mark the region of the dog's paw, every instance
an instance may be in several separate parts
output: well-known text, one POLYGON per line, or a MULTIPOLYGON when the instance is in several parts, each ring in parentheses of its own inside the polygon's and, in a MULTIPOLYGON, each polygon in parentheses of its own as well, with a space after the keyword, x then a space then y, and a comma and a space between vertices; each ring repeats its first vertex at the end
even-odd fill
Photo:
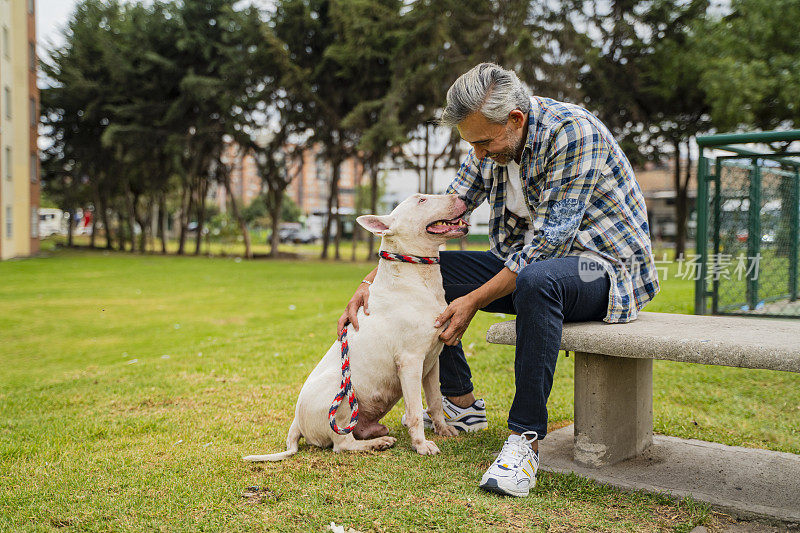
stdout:
POLYGON ((374 449, 378 451, 385 450, 392 447, 396 442, 396 438, 389 436, 384 436, 375 439, 374 449))
POLYGON ((428 440, 424 440, 416 444, 411 444, 415 451, 421 455, 434 455, 440 453, 438 446, 432 441, 428 440))
POLYGON ((449 425, 445 422, 439 424, 434 424, 434 430, 435 434, 442 436, 449 437, 456 436, 460 433, 455 427, 449 425))

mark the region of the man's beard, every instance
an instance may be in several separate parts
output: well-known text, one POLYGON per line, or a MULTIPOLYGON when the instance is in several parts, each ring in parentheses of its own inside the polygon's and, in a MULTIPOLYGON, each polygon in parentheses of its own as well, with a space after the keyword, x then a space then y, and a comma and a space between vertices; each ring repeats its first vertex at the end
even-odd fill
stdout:
POLYGON ((518 153, 520 153, 524 144, 524 138, 521 137, 515 142, 511 136, 511 132, 507 131, 505 140, 510 141, 507 147, 501 151, 486 155, 490 158, 498 165, 501 166, 507 166, 511 161, 515 159, 518 153))

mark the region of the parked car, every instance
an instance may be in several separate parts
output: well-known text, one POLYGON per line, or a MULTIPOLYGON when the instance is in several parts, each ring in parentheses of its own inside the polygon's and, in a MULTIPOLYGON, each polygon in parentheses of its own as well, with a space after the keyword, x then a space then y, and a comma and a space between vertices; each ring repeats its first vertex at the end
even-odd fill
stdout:
POLYGON ((292 242, 293 237, 298 234, 301 230, 299 228, 289 227, 279 228, 279 239, 281 243, 287 243, 292 242))
MULTIPOLYGON (((317 242, 321 237, 319 234, 312 230, 303 228, 299 223, 283 223, 279 229, 279 239, 281 243, 302 244, 309 244, 317 242)), ((269 237, 267 242, 269 245, 269 237)))
POLYGON ((312 244, 317 242, 321 237, 321 236, 309 230, 304 229, 297 232, 293 234, 290 238, 290 242, 297 244, 312 244))

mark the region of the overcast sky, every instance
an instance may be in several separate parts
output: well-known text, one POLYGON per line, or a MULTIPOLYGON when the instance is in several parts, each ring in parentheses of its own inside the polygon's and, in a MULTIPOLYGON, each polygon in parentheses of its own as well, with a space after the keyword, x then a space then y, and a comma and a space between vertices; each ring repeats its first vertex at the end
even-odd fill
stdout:
POLYGON ((77 0, 37 0, 36 4, 37 8, 36 13, 36 26, 37 38, 40 48, 46 49, 50 47, 48 41, 56 45, 63 43, 60 34, 73 10, 77 0))
MULTIPOLYGON (((64 42, 61 36, 61 31, 65 26, 78 0, 36 0, 36 24, 37 38, 39 45, 41 54, 52 45, 58 46, 64 42)), ((264 7, 271 4, 272 0, 252 0, 244 4, 251 3, 264 7)))

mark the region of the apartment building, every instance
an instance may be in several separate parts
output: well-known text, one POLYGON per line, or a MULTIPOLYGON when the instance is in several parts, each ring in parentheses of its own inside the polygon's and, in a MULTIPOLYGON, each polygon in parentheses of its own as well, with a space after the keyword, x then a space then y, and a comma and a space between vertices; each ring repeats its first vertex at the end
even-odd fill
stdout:
POLYGON ((38 136, 39 96, 36 82, 37 70, 35 27, 35 0, 0 0, 0 259, 27 256, 37 253, 39 249, 38 226, 38 211, 40 190, 37 140, 38 136))
MULTIPOLYGON (((291 165, 290 172, 297 175, 288 187, 286 193, 300 208, 303 213, 308 216, 325 216, 327 212, 327 204, 333 172, 331 165, 322 155, 321 146, 313 146, 303 151, 303 157, 302 168, 298 168, 297 163, 291 165)), ((359 186, 366 184, 363 166, 358 159, 351 157, 341 163, 339 169, 339 211, 343 214, 354 214, 359 186)))
MULTIPOLYGON (((329 162, 321 156, 321 146, 313 146, 303 150, 302 166, 297 162, 292 162, 288 171, 294 178, 285 192, 299 207, 305 216, 324 216, 327 212, 327 205, 332 169, 329 162)), ((253 154, 230 142, 226 147, 221 160, 230 167, 231 191, 241 207, 246 207, 262 192, 263 186, 253 154)), ((350 214, 354 212, 358 186, 362 185, 364 168, 356 158, 349 158, 340 165, 339 197, 340 213, 350 214)), ((209 191, 209 199, 224 212, 228 198, 225 189, 216 183, 209 191)))

